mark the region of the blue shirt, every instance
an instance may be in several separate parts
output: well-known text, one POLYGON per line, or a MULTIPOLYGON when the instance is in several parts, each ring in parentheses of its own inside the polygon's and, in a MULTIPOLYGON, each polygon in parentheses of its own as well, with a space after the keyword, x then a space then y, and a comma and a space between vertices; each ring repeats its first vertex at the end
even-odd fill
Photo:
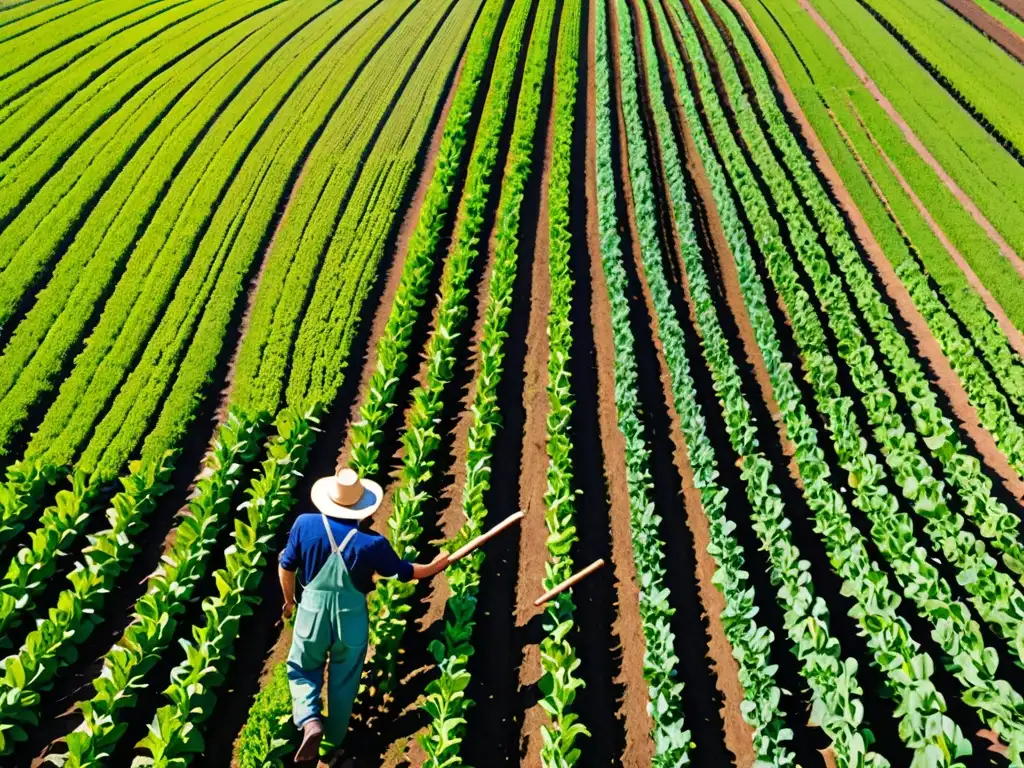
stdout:
MULTIPOLYGON (((370 592, 374 587, 372 576, 376 573, 386 577, 396 576, 402 581, 410 581, 413 575, 412 563, 399 557, 387 539, 374 531, 358 529, 357 522, 328 518, 336 544, 340 546, 353 528, 357 528, 357 533, 344 549, 342 555, 345 564, 355 586, 364 593, 370 592)), ((287 571, 301 571, 300 581, 304 585, 309 584, 316 576, 332 554, 331 544, 323 523, 323 517, 319 512, 300 515, 293 524, 287 544, 280 556, 280 566, 287 571)))

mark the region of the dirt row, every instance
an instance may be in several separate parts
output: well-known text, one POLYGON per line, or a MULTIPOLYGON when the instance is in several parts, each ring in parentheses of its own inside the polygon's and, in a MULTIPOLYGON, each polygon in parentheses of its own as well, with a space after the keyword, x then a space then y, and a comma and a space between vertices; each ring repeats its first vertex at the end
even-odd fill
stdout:
POLYGON ((972 0, 943 0, 943 2, 983 34, 987 36, 1008 53, 1022 63, 1024 63, 1024 40, 1012 30, 1007 27, 997 18, 989 14, 972 0))

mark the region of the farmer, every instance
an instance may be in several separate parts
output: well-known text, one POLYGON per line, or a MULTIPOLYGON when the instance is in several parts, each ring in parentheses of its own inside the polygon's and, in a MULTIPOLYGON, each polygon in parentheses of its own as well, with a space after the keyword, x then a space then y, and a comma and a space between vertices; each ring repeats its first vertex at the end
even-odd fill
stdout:
POLYGON ((429 564, 416 564, 399 558, 387 539, 369 529, 369 521, 382 502, 382 487, 346 468, 334 475, 317 480, 310 495, 319 513, 302 514, 296 519, 279 561, 279 574, 284 600, 285 619, 295 614, 294 633, 288 661, 288 674, 295 725, 302 730, 302 741, 295 756, 296 764, 316 761, 323 738, 337 748, 345 736, 358 686, 368 642, 368 620, 366 594, 373 589, 375 576, 396 577, 403 581, 428 578, 447 567, 447 554, 442 552, 429 564), (325 667, 328 663, 328 716, 323 719, 321 699, 325 667), (295 591, 297 570, 302 572, 303 595, 296 614, 295 591))

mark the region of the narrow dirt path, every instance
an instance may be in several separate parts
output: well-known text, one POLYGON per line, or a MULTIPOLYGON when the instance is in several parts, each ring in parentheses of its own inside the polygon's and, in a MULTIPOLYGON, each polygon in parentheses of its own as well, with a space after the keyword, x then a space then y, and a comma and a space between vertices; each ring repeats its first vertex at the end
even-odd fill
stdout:
POLYGON ((606 486, 609 491, 609 509, 618 616, 613 628, 621 654, 621 672, 616 682, 623 686, 623 697, 617 713, 625 722, 626 744, 621 760, 622 768, 643 768, 651 764, 655 748, 651 739, 652 722, 647 710, 647 684, 643 677, 645 643, 639 611, 639 592, 633 558, 624 438, 618 427, 614 373, 615 350, 611 330, 611 310, 602 262, 597 217, 596 141, 595 58, 595 16, 593 4, 605 0, 591 0, 587 35, 588 81, 591 85, 587 92, 587 228, 591 267, 592 300, 591 315, 597 362, 600 436, 604 452, 606 486))
MULTIPOLYGON (((546 129, 543 168, 540 183, 540 197, 534 248, 530 315, 526 341, 527 349, 524 384, 522 399, 526 415, 520 470, 519 507, 526 514, 521 526, 515 612, 516 627, 522 628, 543 611, 533 605, 533 599, 541 592, 548 554, 546 547, 547 535, 544 500, 547 468, 546 431, 549 340, 547 336, 547 319, 550 307, 549 248, 549 184, 554 136, 554 119, 549 119, 546 129)), ((520 733, 521 768, 540 768, 541 726, 550 720, 538 703, 524 711, 520 733)), ((520 689, 536 684, 543 674, 538 644, 524 645, 519 674, 520 689)), ((556 47, 557 27, 552 33, 552 47, 556 47)))
MULTIPOLYGON (((810 150, 817 166, 832 190, 843 212, 851 224, 856 236, 913 336, 918 353, 923 357, 935 378, 935 384, 943 390, 961 427, 974 444, 983 461, 998 474, 1006 487, 1018 498, 1024 498, 1024 481, 1013 471, 1004 455, 999 450, 991 434, 982 427, 976 411, 969 401, 962 384, 930 331, 924 318, 914 305, 905 286, 895 272, 828 156, 785 78, 784 73, 762 34, 739 0, 725 0, 741 20, 757 47, 772 77, 777 93, 781 95, 785 107, 801 128, 802 140, 810 150)), ((805 7, 808 0, 799 0, 805 7)))
POLYGON ((836 49, 882 108, 900 129, 908 143, 930 167, 962 206, 985 232, 1011 264, 1020 276, 1024 279, 1024 262, 972 200, 956 183, 913 131, 893 105, 886 97, 823 17, 818 13, 809 0, 798 0, 801 6, 832 42, 836 49))
POLYGON ((944 3, 979 31, 1001 47, 1008 54, 1024 64, 1024 39, 1008 28, 998 19, 990 15, 972 0, 943 0, 944 3))
MULTIPOLYGON (((1024 337, 1010 320, 1001 306, 982 283, 968 263, 963 255, 949 239, 897 167, 892 161, 862 120, 852 101, 848 104, 856 116, 860 126, 923 218, 967 280, 970 286, 980 295, 988 310, 994 317, 1018 355, 1024 356, 1024 337)), ((909 236, 906 232, 871 172, 860 156, 848 135, 830 108, 825 108, 847 146, 856 159, 863 173, 904 237, 909 240, 909 236)))
POLYGON ((1020 19, 1024 22, 1024 0, 995 0, 995 2, 1007 11, 1020 19))

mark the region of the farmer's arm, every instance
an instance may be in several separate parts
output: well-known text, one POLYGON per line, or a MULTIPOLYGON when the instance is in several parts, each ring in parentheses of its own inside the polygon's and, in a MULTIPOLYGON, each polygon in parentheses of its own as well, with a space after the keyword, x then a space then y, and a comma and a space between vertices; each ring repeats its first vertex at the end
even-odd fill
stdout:
POLYGON ((415 563, 399 558, 389 542, 382 537, 375 548, 375 557, 374 570, 378 575, 386 577, 396 577, 402 581, 419 580, 429 578, 446 568, 448 564, 446 552, 441 552, 429 563, 415 563))
POLYGON ((294 610, 295 604, 295 594, 296 572, 301 562, 299 548, 300 540, 297 521, 293 526, 285 549, 281 552, 279 560, 279 577, 283 598, 283 613, 286 617, 290 617, 294 610))

